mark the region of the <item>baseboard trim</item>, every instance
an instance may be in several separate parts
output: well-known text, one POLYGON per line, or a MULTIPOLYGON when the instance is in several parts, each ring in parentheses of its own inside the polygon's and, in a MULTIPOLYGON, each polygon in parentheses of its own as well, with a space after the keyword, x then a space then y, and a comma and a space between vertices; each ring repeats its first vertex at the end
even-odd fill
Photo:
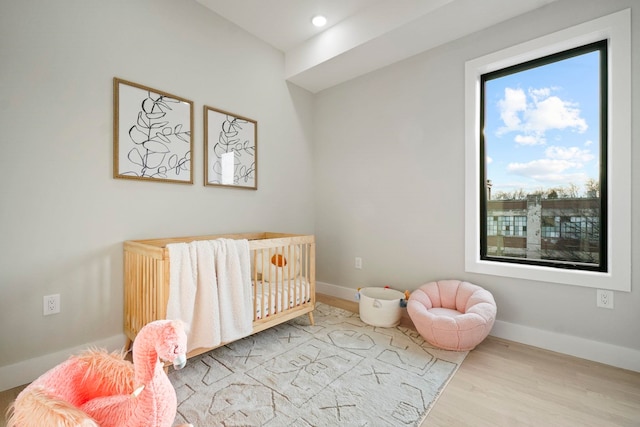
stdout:
POLYGON ((71 355, 76 354, 88 348, 103 348, 109 351, 115 351, 123 348, 126 342, 126 338, 124 334, 120 334, 105 339, 41 356, 23 361, 13 364, 0 367, 0 391, 4 391, 19 386, 26 384, 31 382, 47 371, 65 360, 71 355))
POLYGON ((355 289, 347 288, 322 282, 316 282, 316 292, 342 299, 349 301, 356 301, 356 295, 358 291, 355 289))
MULTIPOLYGON (((491 332, 492 336, 560 353, 633 371, 640 372, 640 351, 611 344, 590 340, 583 338, 534 328, 522 325, 497 320, 491 332)), ((317 292, 351 301, 355 300, 356 290, 317 281, 316 286, 317 292)))
POLYGON ((552 332, 497 320, 490 334, 497 337, 545 349, 625 369, 640 372, 640 351, 628 348, 569 335, 552 332))

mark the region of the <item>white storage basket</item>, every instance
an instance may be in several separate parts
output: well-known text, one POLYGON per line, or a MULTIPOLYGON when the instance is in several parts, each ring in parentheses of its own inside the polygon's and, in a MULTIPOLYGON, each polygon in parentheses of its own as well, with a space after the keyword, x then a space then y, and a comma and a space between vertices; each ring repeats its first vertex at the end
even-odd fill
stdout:
POLYGON ((401 301, 404 300, 405 294, 399 291, 388 288, 374 287, 369 288, 363 288, 359 290, 359 311, 361 320, 370 325, 380 327, 393 327, 399 324, 402 314, 402 308, 401 301))

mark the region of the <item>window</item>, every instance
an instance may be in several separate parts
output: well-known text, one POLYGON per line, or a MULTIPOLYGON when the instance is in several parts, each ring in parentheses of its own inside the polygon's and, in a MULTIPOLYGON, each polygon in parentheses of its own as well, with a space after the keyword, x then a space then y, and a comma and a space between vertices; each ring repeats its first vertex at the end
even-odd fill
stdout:
POLYGON ((541 238, 560 238, 560 216, 542 216, 541 225, 541 238))
POLYGON ((503 262, 513 262, 596 271, 607 271, 606 211, 607 139, 607 39, 486 73, 480 76, 480 124, 479 128, 480 152, 481 195, 480 208, 481 224, 487 216, 495 218, 496 212, 488 202, 494 197, 504 201, 524 199, 527 217, 498 216, 497 236, 524 236, 528 218, 533 227, 526 243, 527 250, 523 256, 513 257, 498 247, 495 251, 487 238, 493 230, 481 230, 481 259, 503 262), (554 242, 543 241, 542 218, 551 213, 558 213, 571 219, 561 222, 561 231, 554 242), (592 219, 602 225, 598 240, 587 234, 586 218, 578 215, 588 208, 592 219))
POLYGON ((524 216, 490 216, 487 221, 487 236, 494 236, 498 235, 507 236, 526 236, 526 226, 527 218, 524 216))
POLYGON ((630 11, 629 9, 466 62, 466 100, 465 129, 466 151, 465 268, 470 272, 625 291, 630 291, 631 240, 628 232, 631 222, 630 186, 631 182, 630 11), (590 70, 588 75, 582 71, 563 81, 560 71, 579 66, 590 70), (498 144, 498 139, 507 136, 513 144, 508 151, 498 144), (546 81, 536 80, 546 73, 555 78, 546 81), (578 83, 587 82, 587 86, 577 88, 578 83), (504 170, 512 173, 507 179, 504 170))

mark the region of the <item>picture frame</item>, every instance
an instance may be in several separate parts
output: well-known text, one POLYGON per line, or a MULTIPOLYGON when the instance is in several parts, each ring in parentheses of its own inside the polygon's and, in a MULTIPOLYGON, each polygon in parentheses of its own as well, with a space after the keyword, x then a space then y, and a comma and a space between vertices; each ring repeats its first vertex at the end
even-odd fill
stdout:
POLYGON ((193 184, 192 155, 194 146, 193 131, 193 102, 173 94, 114 77, 114 133, 113 174, 114 178, 189 184, 193 184))
POLYGON ((249 118, 205 105, 204 110, 204 131, 205 173, 204 182, 205 186, 231 187, 235 188, 257 190, 257 164, 257 121, 249 118))

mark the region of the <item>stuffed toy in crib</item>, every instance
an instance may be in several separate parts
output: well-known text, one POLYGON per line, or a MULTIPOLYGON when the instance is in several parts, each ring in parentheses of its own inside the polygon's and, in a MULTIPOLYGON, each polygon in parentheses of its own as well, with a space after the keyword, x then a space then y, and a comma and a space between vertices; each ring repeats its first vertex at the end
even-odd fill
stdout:
MULTIPOLYGON (((90 350, 71 358, 42 375, 20 393, 10 408, 7 427, 41 427, 45 426, 68 427, 171 427, 175 419, 177 404, 175 391, 164 370, 164 366, 160 359, 172 362, 176 369, 181 369, 186 363, 187 337, 181 322, 160 320, 148 324, 141 329, 133 345, 133 364, 125 359, 123 353, 108 353, 104 351, 90 350)), ((180 427, 189 427, 189 423, 180 427)))

